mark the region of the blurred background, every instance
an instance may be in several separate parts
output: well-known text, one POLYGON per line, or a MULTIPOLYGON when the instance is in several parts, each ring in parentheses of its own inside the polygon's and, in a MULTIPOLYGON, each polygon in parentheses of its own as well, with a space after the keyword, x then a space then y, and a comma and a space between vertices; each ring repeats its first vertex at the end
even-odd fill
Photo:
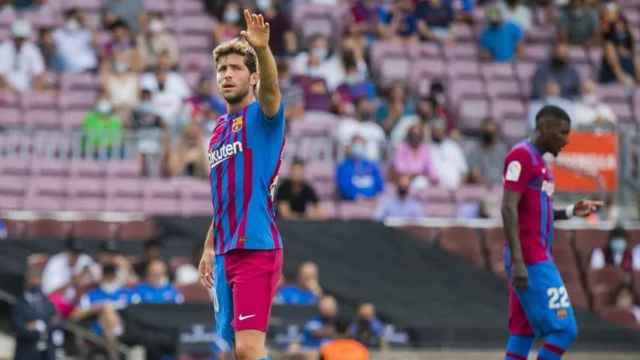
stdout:
POLYGON ((237 36, 244 26, 241 11, 245 6, 263 14, 271 26, 271 47, 277 58, 280 84, 286 106, 288 140, 276 198, 278 222, 285 241, 285 269, 274 307, 268 341, 275 358, 295 359, 426 358, 498 358, 507 337, 507 293, 502 261, 503 237, 499 210, 503 162, 507 149, 531 134, 536 112, 547 103, 560 106, 572 116, 570 144, 557 159, 548 159, 556 177, 556 206, 565 206, 582 197, 603 200, 606 206, 594 216, 557 223, 553 252, 577 311, 581 330, 574 359, 595 359, 599 351, 621 351, 620 358, 637 358, 640 347, 640 90, 640 28, 640 2, 633 0, 260 0, 230 1, 184 0, 0 0, 0 359, 190 359, 225 358, 229 345, 214 336, 210 295, 198 284, 197 265, 211 213, 206 146, 217 117, 225 112, 224 101, 218 96, 210 51, 219 43, 237 36))

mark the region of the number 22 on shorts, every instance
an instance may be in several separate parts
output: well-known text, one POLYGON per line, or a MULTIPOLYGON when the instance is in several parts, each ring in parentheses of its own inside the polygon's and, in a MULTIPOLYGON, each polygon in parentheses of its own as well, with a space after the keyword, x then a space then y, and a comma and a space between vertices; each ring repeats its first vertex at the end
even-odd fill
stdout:
POLYGON ((549 309, 554 309, 567 308, 571 306, 569 301, 568 294, 564 286, 562 287, 547 288, 547 294, 549 298, 548 305, 549 309))

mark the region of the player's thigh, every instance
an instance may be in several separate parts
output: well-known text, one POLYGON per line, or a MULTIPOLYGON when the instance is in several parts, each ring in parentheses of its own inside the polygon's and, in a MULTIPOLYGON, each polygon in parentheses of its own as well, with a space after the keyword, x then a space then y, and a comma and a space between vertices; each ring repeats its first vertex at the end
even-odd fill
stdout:
POLYGON ((558 271, 555 266, 550 262, 543 262, 528 267, 529 277, 529 286, 524 290, 517 290, 518 297, 529 322, 537 336, 544 336, 551 333, 561 331, 575 326, 575 319, 573 309, 570 302, 568 294, 558 271))
POLYGON ((222 338, 230 346, 233 342, 233 330, 232 325, 234 310, 232 292, 230 285, 228 281, 225 266, 224 255, 215 257, 214 280, 214 285, 212 289, 212 299, 216 324, 216 335, 222 338))

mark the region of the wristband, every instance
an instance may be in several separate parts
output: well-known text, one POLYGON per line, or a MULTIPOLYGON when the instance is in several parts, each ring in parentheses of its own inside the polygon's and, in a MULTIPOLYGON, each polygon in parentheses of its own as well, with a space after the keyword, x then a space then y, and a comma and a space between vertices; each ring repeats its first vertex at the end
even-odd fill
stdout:
POLYGON ((568 218, 572 218, 574 215, 575 205, 568 205, 566 209, 566 214, 568 218))

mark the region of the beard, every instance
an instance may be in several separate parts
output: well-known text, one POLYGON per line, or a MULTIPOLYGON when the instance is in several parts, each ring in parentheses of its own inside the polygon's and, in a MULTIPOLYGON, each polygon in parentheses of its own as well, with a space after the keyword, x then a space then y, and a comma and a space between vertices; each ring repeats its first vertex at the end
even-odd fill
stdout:
POLYGON ((241 91, 235 94, 228 95, 224 96, 224 99, 231 105, 237 104, 238 103, 242 101, 249 93, 250 89, 248 87, 243 91, 241 91))

